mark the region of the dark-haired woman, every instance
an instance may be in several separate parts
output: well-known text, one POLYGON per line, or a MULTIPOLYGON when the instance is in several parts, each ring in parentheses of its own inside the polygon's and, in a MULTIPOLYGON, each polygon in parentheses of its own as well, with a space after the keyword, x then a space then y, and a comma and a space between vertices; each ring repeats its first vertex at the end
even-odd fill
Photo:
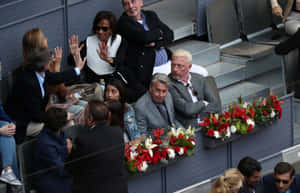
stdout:
POLYGON ((72 146, 70 139, 68 139, 62 129, 67 123, 67 112, 61 108, 50 107, 46 113, 45 126, 38 137, 36 146, 35 159, 35 164, 34 164, 37 174, 35 177, 35 183, 36 187, 39 192, 48 193, 71 193, 72 179, 69 173, 65 170, 64 163, 68 154, 71 152, 72 146))
POLYGON ((121 80, 115 79, 111 79, 106 85, 105 92, 105 100, 115 100, 120 101, 123 107, 124 116, 124 120, 123 124, 125 129, 125 132, 128 137, 128 141, 124 141, 126 142, 131 141, 138 140, 141 138, 141 134, 138 128, 137 127, 134 110, 130 104, 126 103, 126 90, 124 85, 121 80))
POLYGON ((67 71, 54 73, 49 72, 49 64, 52 59, 52 55, 50 49, 42 47, 44 48, 36 48, 31 51, 27 59, 27 63, 24 68, 20 68, 15 77, 16 77, 13 84, 12 93, 8 100, 8 106, 11 117, 15 120, 17 125, 16 140, 18 144, 23 142, 26 136, 36 136, 40 132, 43 127, 43 123, 44 115, 49 99, 48 85, 54 85, 73 80, 77 78, 80 74, 80 71, 83 67, 86 59, 82 60, 79 51, 73 56, 76 63, 76 67, 67 71))
MULTIPOLYGON (((97 13, 94 19, 92 29, 93 35, 87 37, 85 41, 80 44, 80 47, 77 45, 76 49, 80 49, 82 57, 87 57, 87 64, 84 69, 85 73, 85 80, 89 83, 98 82, 102 79, 106 82, 110 79, 114 77, 115 68, 120 65, 124 59, 125 55, 124 49, 126 48, 126 42, 123 41, 120 35, 116 34, 116 23, 117 21, 115 16, 112 12, 108 11, 101 11, 97 13)), ((69 63, 72 64, 73 62, 72 57, 69 57, 69 63)), ((73 54, 72 49, 71 50, 71 54, 73 54)))

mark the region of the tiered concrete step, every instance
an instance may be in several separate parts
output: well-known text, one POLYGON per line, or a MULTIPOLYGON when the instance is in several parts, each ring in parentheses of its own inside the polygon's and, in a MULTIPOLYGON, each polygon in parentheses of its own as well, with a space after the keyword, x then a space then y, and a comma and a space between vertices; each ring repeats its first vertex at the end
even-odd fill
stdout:
POLYGON ((245 72, 246 66, 241 64, 237 64, 225 62, 216 62, 218 63, 211 64, 207 66, 206 67, 206 71, 207 69, 209 75, 213 76, 215 78, 216 82, 218 88, 222 88, 230 85, 245 79, 246 77, 246 70, 245 72))
POLYGON ((258 84, 245 81, 244 81, 237 84, 224 88, 220 90, 220 95, 223 107, 224 109, 228 104, 232 104, 233 101, 237 100, 237 98, 241 96, 242 97, 244 101, 248 101, 250 102, 254 99, 258 98, 259 97, 264 97, 269 95, 270 90, 268 87, 258 84))
POLYGON ((246 65, 246 78, 250 78, 258 75, 264 73, 280 68, 281 68, 281 57, 274 54, 271 54, 271 55, 261 58, 257 60, 251 60, 247 58, 243 57, 237 57, 221 56, 221 60, 226 62, 233 63, 243 64, 246 65))
POLYGON ((194 40, 183 40, 175 43, 169 47, 172 51, 174 51, 178 49, 183 49, 187 50, 192 54, 193 58, 193 64, 196 64, 202 66, 206 66, 210 64, 214 63, 220 60, 220 49, 218 44, 211 43, 194 40))
POLYGON ((145 6, 144 9, 148 10, 152 10, 156 12, 161 20, 171 28, 174 32, 174 39, 177 40, 185 37, 190 36, 195 34, 195 13, 196 11, 195 0, 164 0, 162 1, 156 2, 156 3, 145 6))
POLYGON ((6 184, 0 182, 0 193, 7 193, 7 188, 6 184))
POLYGON ((274 95, 279 96, 279 97, 284 95, 284 86, 283 82, 281 69, 275 69, 275 70, 268 72, 250 79, 247 81, 263 85, 270 88, 270 91, 271 89, 274 95))

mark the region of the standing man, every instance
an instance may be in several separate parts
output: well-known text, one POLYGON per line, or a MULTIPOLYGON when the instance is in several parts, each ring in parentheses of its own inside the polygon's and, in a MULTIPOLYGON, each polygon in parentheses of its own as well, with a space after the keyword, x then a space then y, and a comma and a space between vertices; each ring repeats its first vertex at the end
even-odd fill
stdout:
POLYGON ((260 163, 256 160, 250 157, 246 157, 242 159, 241 159, 237 167, 240 172, 244 175, 245 179, 243 187, 240 189, 239 193, 263 193, 263 185, 259 182, 261 182, 260 173, 262 168, 261 167, 260 163))
POLYGON ((122 0, 124 11, 118 22, 118 30, 120 34, 128 43, 126 53, 126 58, 123 65, 119 69, 125 77, 128 83, 128 98, 129 102, 134 102, 148 90, 152 75, 153 69, 155 66, 159 66, 167 63, 172 53, 164 47, 173 41, 173 31, 165 24, 161 21, 155 12, 142 10, 143 0, 122 0))
POLYGON ((178 127, 181 127, 181 125, 175 118, 175 112, 173 103, 171 95, 167 92, 170 84, 170 81, 167 75, 159 73, 157 73, 152 78, 150 87, 149 91, 140 98, 137 102, 135 106, 136 115, 136 119, 137 125, 140 130, 142 134, 151 135, 153 129, 161 128, 165 128, 165 129, 174 124, 178 127))
POLYGON ((274 169, 274 173, 268 175, 263 178, 263 182, 265 190, 265 193, 296 193, 300 192, 300 175, 295 175, 295 171, 294 167, 290 164, 286 162, 281 162, 276 165, 274 169))
POLYGON ((87 104, 85 111, 85 121, 88 128, 87 128, 86 132, 82 132, 75 140, 74 145, 74 149, 72 150, 71 157, 72 163, 71 168, 74 178, 74 189, 81 193, 97 193, 101 192, 110 193, 128 193, 127 182, 127 178, 124 169, 124 151, 125 147, 123 139, 123 132, 121 128, 109 126, 110 120, 110 114, 107 106, 103 102, 92 100, 87 104))
POLYGON ((176 114, 177 119, 182 123, 184 127, 192 126, 197 127, 203 118, 210 113, 216 113, 221 112, 221 106, 218 101, 212 90, 208 84, 203 76, 193 73, 189 73, 192 66, 192 55, 188 51, 184 50, 177 50, 172 54, 171 69, 171 73, 169 76, 172 83, 170 87, 170 92, 173 98, 176 114))
POLYGON ((281 6, 279 5, 278 0, 270 0, 272 9, 272 13, 277 16, 281 17, 283 22, 285 23, 285 31, 290 35, 292 35, 296 33, 300 26, 300 0, 279 0, 279 2, 285 2, 285 6, 286 4, 284 11, 283 11, 281 6))

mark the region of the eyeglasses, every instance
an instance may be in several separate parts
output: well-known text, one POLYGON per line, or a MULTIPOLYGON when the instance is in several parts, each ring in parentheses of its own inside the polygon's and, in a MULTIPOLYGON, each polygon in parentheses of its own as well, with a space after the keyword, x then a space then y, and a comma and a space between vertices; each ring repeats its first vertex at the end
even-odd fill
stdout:
POLYGON ((275 183, 279 183, 282 182, 284 184, 288 184, 289 182, 289 180, 283 180, 276 178, 275 179, 275 183))
POLYGON ((103 32, 107 32, 109 28, 110 27, 104 26, 97 26, 96 25, 95 30, 98 31, 102 30, 103 32))

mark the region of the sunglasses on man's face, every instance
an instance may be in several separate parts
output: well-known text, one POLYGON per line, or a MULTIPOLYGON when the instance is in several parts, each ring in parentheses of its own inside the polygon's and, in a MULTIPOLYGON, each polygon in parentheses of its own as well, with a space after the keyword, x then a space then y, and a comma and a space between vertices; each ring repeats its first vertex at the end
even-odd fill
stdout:
POLYGON ((96 26, 95 30, 96 28, 96 31, 98 31, 102 30, 103 32, 107 32, 109 28, 110 27, 104 26, 96 26))
POLYGON ((288 184, 289 182, 289 180, 283 180, 276 178, 275 179, 275 183, 279 183, 282 182, 284 184, 288 184))

